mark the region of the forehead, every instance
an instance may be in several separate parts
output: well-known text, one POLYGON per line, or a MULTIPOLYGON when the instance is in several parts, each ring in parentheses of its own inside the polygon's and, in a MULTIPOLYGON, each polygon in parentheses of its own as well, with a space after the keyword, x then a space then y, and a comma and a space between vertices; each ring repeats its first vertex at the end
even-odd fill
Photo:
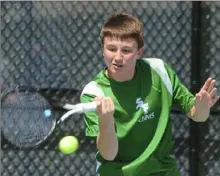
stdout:
POLYGON ((104 40, 104 45, 106 46, 110 45, 117 46, 122 46, 133 47, 137 47, 137 43, 135 39, 131 38, 125 38, 121 39, 123 38, 111 37, 105 37, 104 40))

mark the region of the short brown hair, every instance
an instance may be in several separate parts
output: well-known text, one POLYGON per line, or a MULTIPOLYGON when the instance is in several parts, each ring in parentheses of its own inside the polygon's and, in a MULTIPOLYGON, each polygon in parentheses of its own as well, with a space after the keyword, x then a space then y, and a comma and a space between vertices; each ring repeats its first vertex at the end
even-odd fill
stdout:
POLYGON ((143 23, 138 19, 134 17, 129 14, 125 13, 117 13, 113 15, 112 15, 103 26, 100 35, 100 37, 102 45, 104 44, 104 38, 107 37, 116 37, 122 39, 128 38, 132 38, 135 39, 138 45, 138 49, 142 48, 144 45, 143 27, 143 23))

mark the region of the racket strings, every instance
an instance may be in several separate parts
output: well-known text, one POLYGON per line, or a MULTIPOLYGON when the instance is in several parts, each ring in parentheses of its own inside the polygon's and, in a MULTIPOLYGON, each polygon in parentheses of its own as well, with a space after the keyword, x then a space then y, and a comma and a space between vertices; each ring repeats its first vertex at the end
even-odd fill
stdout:
POLYGON ((15 92, 17 93, 8 94, 4 99, 2 103, 2 108, 3 126, 2 131, 4 135, 10 142, 18 147, 30 147, 36 145, 45 139, 50 132, 53 127, 54 122, 51 116, 50 106, 46 100, 42 96, 37 93, 33 93, 15 92))

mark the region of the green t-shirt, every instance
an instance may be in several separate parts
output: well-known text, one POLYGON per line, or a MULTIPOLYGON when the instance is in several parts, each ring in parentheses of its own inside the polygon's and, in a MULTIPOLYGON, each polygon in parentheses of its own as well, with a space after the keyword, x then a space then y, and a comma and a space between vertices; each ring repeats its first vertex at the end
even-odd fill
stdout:
MULTIPOLYGON (((80 98, 82 102, 91 102, 94 97, 99 96, 107 96, 111 97, 115 105, 114 120, 116 133, 118 138, 119 146, 117 155, 113 161, 107 161, 103 159, 99 151, 96 156, 97 162, 97 172, 102 176, 123 176, 122 167, 132 162, 142 154, 150 143, 154 136, 157 128, 158 122, 160 118, 167 118, 168 120, 160 141, 157 147, 147 160, 144 161, 139 169, 133 172, 132 176, 179 176, 175 159, 170 155, 173 144, 172 143, 171 121, 169 117, 171 108, 173 104, 178 105, 183 112, 187 113, 194 104, 194 96, 182 85, 174 71, 165 63, 161 60, 152 58, 153 59, 141 59, 137 60, 135 74, 132 80, 124 82, 118 82, 107 77, 103 69, 91 82, 87 84, 83 90, 80 98)), ((95 112, 85 113, 86 136, 97 137, 99 128, 98 123, 98 117, 95 112)))

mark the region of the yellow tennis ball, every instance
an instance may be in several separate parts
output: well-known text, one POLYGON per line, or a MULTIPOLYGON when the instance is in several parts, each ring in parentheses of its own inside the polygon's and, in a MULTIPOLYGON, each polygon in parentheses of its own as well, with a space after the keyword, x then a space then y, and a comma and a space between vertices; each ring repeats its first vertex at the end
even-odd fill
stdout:
POLYGON ((62 138, 59 143, 59 149, 62 153, 66 154, 70 154, 74 152, 78 149, 79 145, 79 143, 76 137, 72 136, 66 136, 62 138))

